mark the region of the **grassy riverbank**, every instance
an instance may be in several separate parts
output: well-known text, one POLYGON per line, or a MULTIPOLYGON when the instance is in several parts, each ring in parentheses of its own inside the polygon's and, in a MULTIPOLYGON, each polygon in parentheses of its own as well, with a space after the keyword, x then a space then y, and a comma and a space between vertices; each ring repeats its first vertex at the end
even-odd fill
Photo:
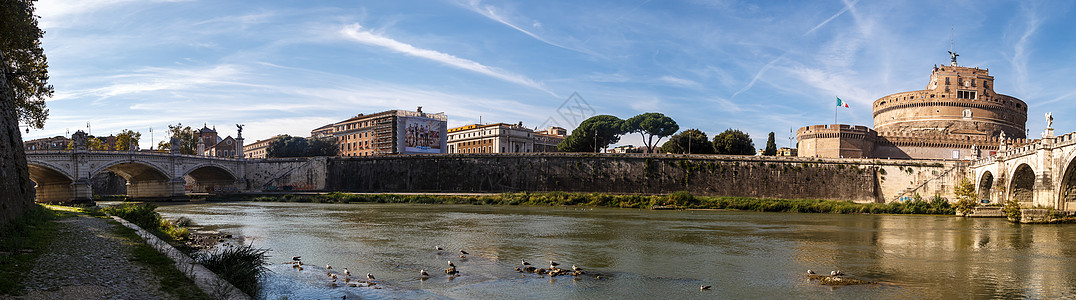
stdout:
POLYGON ((0 227, 0 295, 7 295, 19 289, 17 285, 24 277, 29 275, 34 262, 40 255, 46 251, 48 246, 56 236, 54 233, 59 225, 51 221, 71 213, 50 210, 36 204, 23 218, 13 223, 0 227))
POLYGON ((216 196, 208 200, 287 202, 325 203, 398 203, 498 205, 561 206, 571 205, 582 206, 631 208, 672 207, 679 209, 730 209, 765 212, 842 213, 898 214, 933 214, 954 215, 954 209, 945 200, 929 201, 892 202, 887 204, 873 203, 862 204, 848 201, 801 199, 766 199, 742 197, 723 197, 695 196, 685 192, 679 192, 666 195, 616 195, 593 193, 576 193, 550 192, 548 193, 507 193, 491 195, 421 195, 329 193, 325 194, 241 195, 216 196))
MULTIPOLYGON (((267 262, 267 255, 268 249, 260 249, 247 245, 216 250, 211 252, 201 252, 195 253, 193 248, 183 243, 191 234, 182 222, 176 223, 163 218, 154 210, 158 207, 154 204, 145 204, 125 203, 120 205, 110 206, 101 209, 106 213, 120 217, 135 224, 170 244, 174 247, 192 257, 200 264, 204 266, 248 295, 257 295, 259 290, 258 278, 268 271, 264 266, 267 262)), ((153 252, 157 252, 142 243, 153 252)), ((171 260, 161 254, 164 259, 171 260)), ((156 259, 151 257, 147 259, 156 259)))

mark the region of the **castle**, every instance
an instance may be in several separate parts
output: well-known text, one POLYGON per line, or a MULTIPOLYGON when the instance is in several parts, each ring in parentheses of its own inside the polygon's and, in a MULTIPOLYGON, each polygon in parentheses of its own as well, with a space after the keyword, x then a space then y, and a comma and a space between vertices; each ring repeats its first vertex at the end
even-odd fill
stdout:
POLYGON ((847 158, 954 159, 970 159, 994 154, 1005 139, 1011 145, 1027 144, 1025 128, 1028 107, 1021 99, 993 92, 994 80, 987 69, 959 66, 956 62, 956 53, 950 52, 952 61, 949 66, 935 66, 925 90, 895 93, 878 99, 873 102, 874 129, 863 126, 842 124, 805 126, 797 130, 799 157, 847 158))

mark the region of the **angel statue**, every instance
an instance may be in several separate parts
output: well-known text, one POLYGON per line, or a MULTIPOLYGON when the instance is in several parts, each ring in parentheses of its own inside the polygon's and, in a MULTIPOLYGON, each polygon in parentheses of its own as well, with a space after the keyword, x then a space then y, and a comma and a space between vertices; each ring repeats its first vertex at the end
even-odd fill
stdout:
POLYGON ((1045 115, 1048 124, 1047 128, 1052 128, 1053 121, 1052 112, 1047 112, 1045 115))

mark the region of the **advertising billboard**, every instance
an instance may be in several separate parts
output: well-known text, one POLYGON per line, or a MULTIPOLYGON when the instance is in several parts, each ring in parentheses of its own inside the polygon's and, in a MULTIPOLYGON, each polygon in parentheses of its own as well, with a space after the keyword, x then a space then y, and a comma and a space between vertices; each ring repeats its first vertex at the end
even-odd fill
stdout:
POLYGON ((419 117, 399 117, 398 129, 399 153, 412 154, 444 153, 447 148, 447 122, 435 119, 419 117))

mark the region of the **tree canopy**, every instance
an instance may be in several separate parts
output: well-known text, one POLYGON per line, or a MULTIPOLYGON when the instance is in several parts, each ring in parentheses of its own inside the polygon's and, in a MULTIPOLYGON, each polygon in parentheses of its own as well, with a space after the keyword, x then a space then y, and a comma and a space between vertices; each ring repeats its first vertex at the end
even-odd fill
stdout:
POLYGON ((775 140, 775 134, 774 132, 770 132, 768 136, 768 138, 765 150, 764 149, 763 155, 768 156, 775 156, 777 153, 777 148, 775 140))
POLYGON ((714 154, 714 148, 712 143, 704 132, 697 129, 688 129, 674 135, 665 143, 660 147, 660 152, 666 153, 689 154, 714 154))
POLYGON ((975 191, 975 188, 971 181, 966 177, 960 179, 960 182, 954 186, 954 193, 957 198, 957 202, 955 204, 956 212, 965 217, 971 213, 978 204, 976 199, 978 195, 975 191))
POLYGON ((598 115, 585 120, 563 141, 558 146, 558 151, 565 152, 595 152, 619 141, 621 135, 625 133, 623 120, 614 116, 608 115, 598 115))
MULTIPOLYGON (((178 139, 180 143, 179 148, 181 154, 195 155, 196 154, 198 139, 198 135, 195 130, 188 126, 183 126, 180 122, 175 125, 168 125, 167 136, 178 139)), ((162 141, 158 143, 158 150, 164 150, 166 151, 171 149, 171 140, 167 141, 162 141)))
POLYGON ((33 0, 2 0, 0 4, 0 27, 0 78, 0 100, 14 103, 19 121, 35 128, 43 128, 49 112, 45 105, 45 99, 53 95, 54 89, 48 82, 49 76, 47 71, 48 65, 40 40, 44 33, 38 26, 37 18, 34 14, 33 0))
POLYGON ((287 135, 283 135, 275 138, 270 142, 267 148, 266 156, 270 158, 297 157, 330 156, 336 156, 338 152, 338 147, 332 139, 326 139, 295 137, 287 135))
POLYGON ((124 151, 137 150, 139 147, 139 141, 141 137, 141 133, 139 132, 132 131, 128 129, 123 129, 121 133, 116 136, 116 145, 115 150, 120 151, 124 151))
POLYGON ((679 126, 672 118, 668 117, 661 113, 652 112, 650 113, 644 113, 625 120, 623 124, 623 131, 630 133, 638 133, 642 136, 644 145, 647 147, 647 153, 654 153, 654 146, 660 143, 661 139, 674 134, 679 130, 679 126), (657 141, 653 141, 655 136, 658 137, 657 141))
POLYGON ((737 155, 754 155, 756 152, 752 141, 749 135, 739 130, 727 129, 727 130, 715 136, 713 142, 714 149, 716 154, 737 155))

